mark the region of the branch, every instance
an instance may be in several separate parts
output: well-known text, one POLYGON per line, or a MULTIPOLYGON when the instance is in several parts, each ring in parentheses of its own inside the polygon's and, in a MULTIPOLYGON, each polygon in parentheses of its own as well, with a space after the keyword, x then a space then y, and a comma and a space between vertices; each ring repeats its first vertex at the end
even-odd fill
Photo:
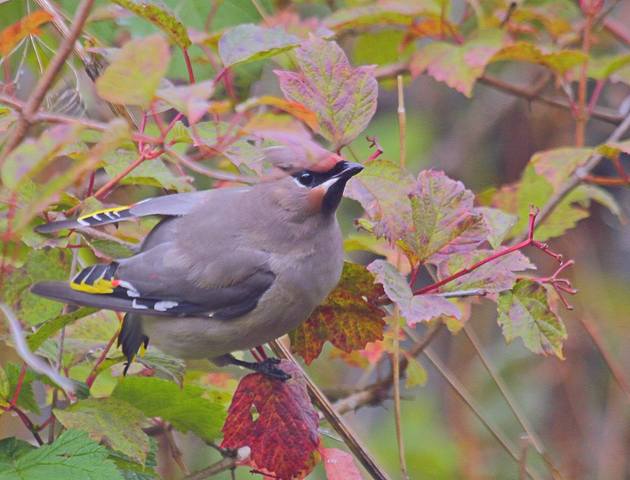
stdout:
POLYGON ((300 371, 306 382, 309 395, 328 421, 333 427, 356 457, 375 480, 390 480, 387 475, 376 463, 359 439, 341 417, 335 410, 326 397, 308 375, 286 347, 279 340, 275 340, 270 343, 270 347, 278 357, 292 361, 300 371))
MULTIPOLYGON (((565 100, 543 95, 535 89, 531 91, 522 87, 508 83, 500 79, 487 75, 483 75, 476 81, 479 83, 511 95, 531 101, 539 102, 547 105, 566 110, 571 110, 571 104, 565 100)), ((376 78, 385 78, 394 77, 399 74, 409 74, 409 66, 406 61, 381 67, 376 69, 375 74, 376 78)), ((599 120, 616 125, 622 121, 622 117, 607 109, 598 108, 593 110, 591 116, 599 120)))
POLYGON ((49 90, 74 47, 75 42, 81 33, 90 11, 95 0, 84 0, 77 9, 76 14, 73 20, 72 27, 67 37, 65 37, 58 50, 43 75, 39 80, 28 100, 25 104, 20 117, 17 123, 14 127, 12 134, 7 140, 3 149, 0 153, 0 164, 2 164, 10 152, 14 150, 23 140, 26 135, 31 122, 31 118, 38 110, 48 90, 49 90))

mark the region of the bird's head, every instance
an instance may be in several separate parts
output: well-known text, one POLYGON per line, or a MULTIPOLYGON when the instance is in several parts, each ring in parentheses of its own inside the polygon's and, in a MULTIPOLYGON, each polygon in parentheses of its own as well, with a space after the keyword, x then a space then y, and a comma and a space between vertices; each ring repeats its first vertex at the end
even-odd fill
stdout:
POLYGON ((350 178, 363 170, 362 165, 344 160, 339 155, 332 155, 324 160, 311 165, 305 168, 286 168, 284 177, 273 182, 272 193, 273 197, 283 208, 299 217, 306 217, 316 215, 333 216, 341 200, 347 182, 350 178))

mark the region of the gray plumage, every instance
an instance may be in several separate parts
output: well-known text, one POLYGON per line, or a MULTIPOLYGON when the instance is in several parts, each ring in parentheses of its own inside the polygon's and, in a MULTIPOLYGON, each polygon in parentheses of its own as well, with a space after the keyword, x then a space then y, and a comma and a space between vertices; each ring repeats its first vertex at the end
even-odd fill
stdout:
MULTIPOLYGON (((42 282, 33 287, 34 293, 72 303, 131 312, 124 336, 138 346, 144 337, 166 353, 183 358, 219 358, 234 351, 249 349, 267 342, 292 330, 302 323, 338 282, 343 264, 342 236, 334 213, 348 178, 362 170, 359 165, 340 162, 326 172, 301 171, 276 180, 245 188, 231 188, 171 195, 145 201, 120 211, 129 213, 118 217, 118 221, 145 215, 162 215, 166 217, 146 237, 138 254, 107 266, 93 267, 81 273, 75 280, 89 283, 91 278, 113 279, 121 284, 109 295, 79 291, 62 282, 42 282)), ((77 221, 62 221, 42 226, 39 231, 46 232, 81 226, 77 221)), ((102 213, 90 226, 111 223, 115 220, 102 213)))

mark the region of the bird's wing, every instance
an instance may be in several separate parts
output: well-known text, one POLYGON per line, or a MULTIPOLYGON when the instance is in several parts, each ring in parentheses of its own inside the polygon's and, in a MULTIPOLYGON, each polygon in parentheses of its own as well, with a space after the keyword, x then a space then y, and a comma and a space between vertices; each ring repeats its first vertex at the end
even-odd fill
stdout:
POLYGON ((187 214, 196 206, 208 198, 210 191, 200 191, 196 192, 181 193, 146 199, 134 204, 96 211, 73 219, 57 221, 39 225, 34 229, 39 233, 50 233, 65 229, 70 229, 99 226, 151 215, 180 216, 187 214))
POLYGON ((191 275, 188 267, 170 259, 172 245, 164 243, 133 257, 109 264, 98 264, 83 269, 69 284, 62 282, 39 282, 32 287, 33 293, 66 302, 125 312, 133 312, 157 316, 207 316, 222 320, 242 316, 255 308, 259 300, 274 282, 275 275, 266 264, 266 258, 264 252, 236 250, 224 253, 217 261, 221 267, 204 271, 208 273, 200 286, 199 278, 191 275))

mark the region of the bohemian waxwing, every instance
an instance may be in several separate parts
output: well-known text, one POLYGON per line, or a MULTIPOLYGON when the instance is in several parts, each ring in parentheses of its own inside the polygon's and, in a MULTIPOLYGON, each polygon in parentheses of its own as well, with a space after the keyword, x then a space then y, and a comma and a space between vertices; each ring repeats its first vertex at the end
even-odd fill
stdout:
POLYGON ((282 379, 289 378, 272 359, 259 363, 241 361, 232 356, 231 352, 253 348, 285 334, 300 325, 337 284, 343 265, 342 237, 335 213, 348 179, 362 170, 361 165, 344 161, 338 155, 330 155, 326 160, 306 169, 279 165, 287 174, 249 187, 237 187, 168 195, 144 200, 131 206, 99 211, 76 219, 53 222, 40 226, 37 230, 42 233, 88 226, 92 227, 150 215, 159 215, 163 217, 144 240, 138 254, 106 264, 96 264, 83 269, 69 282, 41 282, 32 286, 33 293, 65 302, 127 312, 118 340, 129 364, 142 345, 150 341, 164 352, 182 358, 208 358, 219 364, 236 364, 282 379))

